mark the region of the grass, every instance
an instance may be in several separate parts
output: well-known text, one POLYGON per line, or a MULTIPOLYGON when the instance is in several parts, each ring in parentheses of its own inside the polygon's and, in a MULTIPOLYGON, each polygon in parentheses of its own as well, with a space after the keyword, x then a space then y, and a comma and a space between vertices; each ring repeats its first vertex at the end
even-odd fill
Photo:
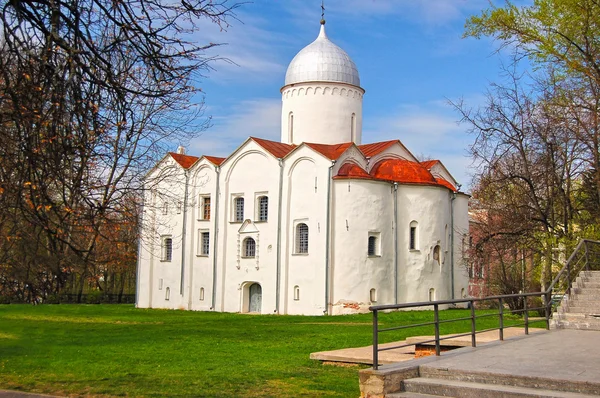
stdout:
MULTIPOLYGON (((355 397, 359 395, 358 368, 328 366, 308 359, 311 352, 370 345, 372 337, 371 314, 334 317, 271 316, 137 309, 129 305, 0 305, 0 388, 42 393, 77 396, 104 396, 257 397, 355 397)), ((380 314, 380 322, 385 326, 425 322, 432 320, 432 313, 427 311, 380 314)), ((432 328, 423 328, 381 334, 384 341, 432 333, 432 328)), ((443 324, 442 333, 456 333, 471 330, 468 322, 443 324)), ((441 312, 441 318, 457 318, 469 315, 464 309, 441 312)), ((495 318, 484 318, 478 328, 487 328, 496 325, 495 318)))

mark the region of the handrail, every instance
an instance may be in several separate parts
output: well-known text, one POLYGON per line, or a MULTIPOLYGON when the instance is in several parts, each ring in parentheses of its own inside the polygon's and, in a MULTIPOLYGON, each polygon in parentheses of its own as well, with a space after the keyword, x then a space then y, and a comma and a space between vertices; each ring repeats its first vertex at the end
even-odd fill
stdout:
POLYGON ((504 340, 504 329, 516 326, 524 326, 525 334, 529 334, 529 323, 540 322, 540 319, 530 321, 528 312, 544 310, 544 318, 546 329, 550 328, 553 292, 566 273, 567 293, 570 293, 570 287, 573 281, 581 270, 590 268, 590 252, 592 247, 598 250, 598 257, 600 257, 600 241, 582 239, 578 244, 563 267, 559 272, 545 291, 537 292, 490 296, 481 298, 467 298, 459 299, 372 306, 368 308, 373 312, 373 369, 377 370, 379 365, 379 352, 411 346, 407 344, 383 348, 379 348, 379 333, 414 327, 433 325, 435 337, 428 342, 435 342, 435 352, 438 357, 441 353, 440 341, 450 337, 440 337, 440 324, 442 323, 471 320, 471 331, 460 335, 465 336, 471 335, 471 346, 476 348, 476 335, 483 330, 477 331, 476 319, 492 316, 498 316, 499 326, 494 328, 486 329, 485 331, 499 330, 499 340, 504 340), (430 322, 379 329, 379 312, 384 311, 408 309, 416 309, 422 307, 433 307, 434 320, 430 322), (448 320, 439 320, 439 306, 463 304, 468 302, 471 316, 448 320), (504 326, 505 315, 504 306, 505 300, 521 299, 523 303, 523 308, 510 310, 509 314, 523 313, 523 324, 504 326), (475 303, 483 301, 498 301, 498 313, 486 314, 477 316, 475 312, 475 303), (528 297, 541 297, 543 302, 542 307, 528 307, 528 297), (583 265, 577 266, 582 249, 585 248, 585 261, 583 265))

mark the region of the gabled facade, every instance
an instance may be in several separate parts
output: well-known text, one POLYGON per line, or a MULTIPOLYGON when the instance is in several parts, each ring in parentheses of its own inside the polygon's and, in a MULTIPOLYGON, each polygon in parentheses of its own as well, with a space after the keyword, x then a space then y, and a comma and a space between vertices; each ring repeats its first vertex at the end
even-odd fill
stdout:
POLYGON ((341 314, 366 311, 370 305, 456 298, 467 294, 468 276, 463 266, 461 243, 468 232, 467 206, 468 196, 458 191, 456 182, 440 161, 419 162, 399 140, 362 145, 362 90, 356 67, 344 51, 329 41, 322 25, 319 37, 296 56, 290 65, 282 92, 282 141, 277 142, 251 137, 227 158, 187 156, 182 152, 168 155, 147 175, 144 217, 138 269, 138 307, 167 308, 272 314, 341 314))

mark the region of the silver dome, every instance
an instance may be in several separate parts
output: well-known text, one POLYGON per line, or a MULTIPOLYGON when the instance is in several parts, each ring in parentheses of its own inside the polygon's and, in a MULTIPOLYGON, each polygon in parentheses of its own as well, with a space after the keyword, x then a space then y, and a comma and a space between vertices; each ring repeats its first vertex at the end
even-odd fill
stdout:
POLYGON ((360 87, 360 80, 358 71, 355 64, 346 52, 329 40, 325 32, 324 24, 322 24, 319 35, 316 40, 304 48, 293 58, 287 70, 285 80, 285 85, 303 82, 317 81, 346 83, 360 87))

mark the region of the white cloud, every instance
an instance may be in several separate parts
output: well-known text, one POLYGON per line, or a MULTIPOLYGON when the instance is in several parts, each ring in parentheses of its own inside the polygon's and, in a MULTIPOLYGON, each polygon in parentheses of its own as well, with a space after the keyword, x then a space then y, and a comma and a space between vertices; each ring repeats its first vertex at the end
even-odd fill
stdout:
POLYGON ((262 98, 240 101, 228 113, 213 118, 213 126, 191 142, 189 153, 196 156, 205 155, 227 157, 250 136, 262 138, 276 141, 280 141, 281 107, 281 99, 262 98))
POLYGON ((275 73, 282 73, 286 67, 285 62, 280 59, 277 43, 272 40, 274 33, 268 29, 269 22, 260 17, 240 12, 238 16, 239 20, 231 20, 230 25, 223 28, 207 20, 198 22, 200 29, 193 39, 201 43, 215 43, 222 44, 206 51, 206 55, 222 59, 215 64, 212 64, 216 71, 211 73, 211 78, 217 82, 228 80, 269 79, 275 73), (226 59, 232 62, 226 62, 222 60, 226 59))

